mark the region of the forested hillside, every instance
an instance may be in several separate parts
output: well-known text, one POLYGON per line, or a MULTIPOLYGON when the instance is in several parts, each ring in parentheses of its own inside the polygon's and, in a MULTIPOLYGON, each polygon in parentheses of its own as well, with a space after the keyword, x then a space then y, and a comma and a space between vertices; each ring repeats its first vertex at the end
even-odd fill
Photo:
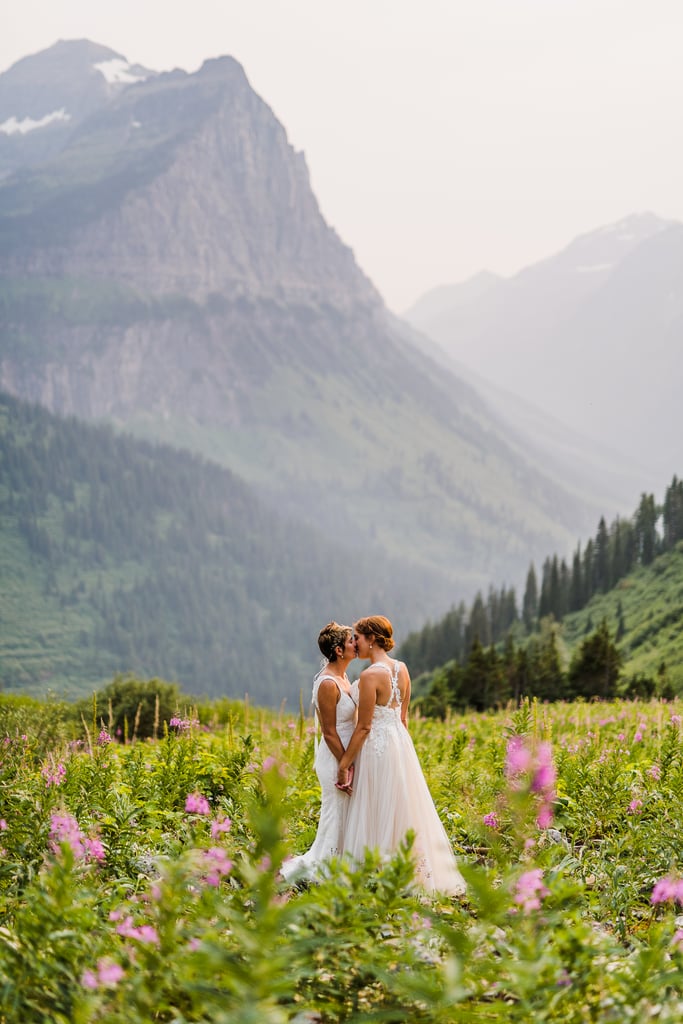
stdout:
POLYGON ((602 517, 595 537, 576 549, 570 563, 556 555, 546 558, 539 583, 534 565, 530 566, 520 608, 514 588, 490 588, 486 597, 479 592, 469 609, 462 603, 441 619, 406 638, 400 652, 419 678, 418 689, 431 695, 432 707, 442 711, 448 703, 483 707, 527 694, 549 699, 627 694, 645 696, 683 690, 683 638, 679 627, 683 617, 683 483, 675 475, 660 506, 652 494, 643 494, 632 518, 616 518, 609 527, 602 517))
MULTIPOLYGON (((232 473, 188 454, 117 435, 110 429, 55 416, 0 393, 0 681, 3 688, 43 694, 48 688, 74 696, 88 692, 118 671, 178 680, 186 693, 249 696, 271 706, 286 697, 295 702, 302 688, 307 692, 317 658, 316 635, 330 617, 348 618, 385 605, 388 597, 377 580, 355 569, 350 553, 321 534, 276 516, 232 473)), ((390 595, 400 617, 400 596, 390 595)))

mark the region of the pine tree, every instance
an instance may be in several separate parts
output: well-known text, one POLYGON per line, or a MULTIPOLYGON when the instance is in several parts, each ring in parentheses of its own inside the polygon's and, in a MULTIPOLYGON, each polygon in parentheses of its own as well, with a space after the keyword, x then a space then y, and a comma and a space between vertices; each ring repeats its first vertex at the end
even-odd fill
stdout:
POLYGON ((531 633, 535 627, 538 619, 538 591, 537 580, 534 565, 532 561, 528 570, 523 601, 522 618, 527 633, 531 633))
POLYGON ((657 535, 656 526, 659 514, 655 502, 654 496, 643 493, 639 506, 634 518, 634 525, 636 536, 636 548, 641 565, 651 564, 657 552, 657 535))
POLYGON ((569 695, 573 697, 599 697, 603 699, 611 699, 615 696, 622 663, 621 656, 615 644, 611 639, 606 619, 603 619, 598 628, 582 642, 572 659, 568 673, 569 695))
POLYGON ((609 537, 606 524, 604 517, 601 517, 595 541, 594 570, 595 590, 603 593, 610 589, 609 555, 609 537))

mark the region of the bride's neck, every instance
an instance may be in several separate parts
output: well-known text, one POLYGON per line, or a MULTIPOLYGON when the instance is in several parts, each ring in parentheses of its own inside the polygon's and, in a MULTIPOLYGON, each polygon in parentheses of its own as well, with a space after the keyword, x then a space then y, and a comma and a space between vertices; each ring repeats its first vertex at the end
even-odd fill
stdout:
POLYGON ((338 676, 342 679, 346 674, 346 669, 349 663, 345 663, 337 661, 333 663, 329 663, 327 667, 327 671, 331 674, 338 676))

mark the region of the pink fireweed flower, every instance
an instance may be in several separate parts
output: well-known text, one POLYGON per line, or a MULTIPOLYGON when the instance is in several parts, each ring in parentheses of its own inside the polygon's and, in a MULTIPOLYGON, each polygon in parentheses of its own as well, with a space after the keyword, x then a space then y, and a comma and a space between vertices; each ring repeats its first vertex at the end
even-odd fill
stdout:
POLYGON ((528 914, 532 911, 540 908, 542 899, 551 893, 543 883, 543 872, 541 868, 536 868, 522 874, 516 883, 513 901, 522 908, 523 913, 528 914))
POLYGON ((97 977, 93 971, 86 969, 83 973, 81 979, 81 985, 85 988, 91 990, 96 990, 99 986, 99 982, 97 977))
POLYGON ((8 826, 6 820, 3 818, 4 819, 0 819, 0 831, 3 831, 7 830, 8 826))
POLYGON ((229 831, 232 823, 230 818, 226 817, 214 820, 211 825, 211 835, 214 840, 221 835, 229 831))
POLYGON ((630 802, 628 809, 628 814, 640 814, 642 810, 642 800, 635 798, 630 802))
POLYGON ((672 944, 682 950, 683 950, 683 929, 678 929, 675 933, 672 939, 672 944))
POLYGON ((536 820, 538 827, 545 829, 551 827, 553 820, 553 816, 552 805, 544 802, 539 809, 536 820))
POLYGON ((188 813, 194 813, 208 816, 210 813, 210 806, 208 800, 201 794, 197 792, 188 794, 185 804, 185 811, 188 813))
POLYGON ((221 878, 229 874, 233 866, 233 862, 229 859, 225 850, 221 847, 213 847, 204 851, 204 859, 203 868, 208 869, 207 873, 203 875, 203 879, 208 886, 219 887, 221 878))
POLYGON ((107 958, 103 958, 98 963, 98 977, 101 985, 105 986, 114 985, 124 977, 124 971, 121 965, 107 958))
POLYGON ((100 732, 96 741, 98 746, 106 746, 112 742, 112 738, 108 731, 103 728, 100 732))
POLYGON ((488 827, 496 830, 499 826, 499 820, 495 812, 490 812, 483 816, 483 823, 488 827))
POLYGON ((535 761, 535 770, 531 785, 531 791, 537 793, 546 793, 553 789, 556 781, 556 770, 552 758, 552 749, 549 743, 543 743, 539 744, 536 754, 535 761))
POLYGON ((654 763, 647 771, 648 775, 650 775, 656 782, 661 778, 661 770, 659 766, 654 763))
POLYGON ((87 838, 83 841, 88 854, 92 859, 96 860, 100 863, 104 862, 106 857, 104 848, 102 842, 97 838, 87 838))
POLYGON ((529 770, 532 763, 532 756, 531 752, 526 745, 523 737, 519 736, 512 736, 508 742, 506 756, 506 775, 508 779, 513 779, 529 770))
POLYGON ((677 879, 666 876, 657 881, 654 885, 650 901, 654 905, 666 902, 677 902, 683 905, 683 879, 677 879))
POLYGON ((59 762, 53 771, 49 765, 46 765, 42 768, 41 773, 45 780, 48 787, 53 786, 60 786, 66 774, 66 769, 63 763, 59 762))
POLYGON ((84 844, 84 837, 75 818, 71 815, 53 814, 51 818, 50 832, 51 848, 54 854, 59 854, 63 845, 67 845, 77 859, 83 859, 86 854, 86 848, 84 844))
POLYGON ((639 729, 634 735, 633 742, 635 743, 642 742, 643 738, 643 734, 639 729))
POLYGON ((271 756, 267 756, 263 762, 262 768, 263 772, 267 772, 271 770, 276 765, 276 761, 275 757, 271 756))
POLYGON ((116 928, 116 933, 124 937, 134 939, 144 943, 159 945, 159 937, 155 928, 151 925, 134 926, 133 919, 129 914, 116 928))

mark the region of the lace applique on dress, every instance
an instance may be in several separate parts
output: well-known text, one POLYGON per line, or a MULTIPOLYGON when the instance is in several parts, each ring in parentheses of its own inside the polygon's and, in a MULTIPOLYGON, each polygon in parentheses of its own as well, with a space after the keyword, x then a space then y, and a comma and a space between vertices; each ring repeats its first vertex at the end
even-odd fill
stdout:
POLYGON ((386 705, 376 705, 373 714, 373 721, 369 740, 378 756, 382 756, 385 751, 390 734, 401 724, 400 718, 401 700, 400 690, 398 686, 398 676, 401 664, 395 660, 393 671, 390 666, 383 663, 378 663, 391 673, 391 690, 389 699, 386 705))

